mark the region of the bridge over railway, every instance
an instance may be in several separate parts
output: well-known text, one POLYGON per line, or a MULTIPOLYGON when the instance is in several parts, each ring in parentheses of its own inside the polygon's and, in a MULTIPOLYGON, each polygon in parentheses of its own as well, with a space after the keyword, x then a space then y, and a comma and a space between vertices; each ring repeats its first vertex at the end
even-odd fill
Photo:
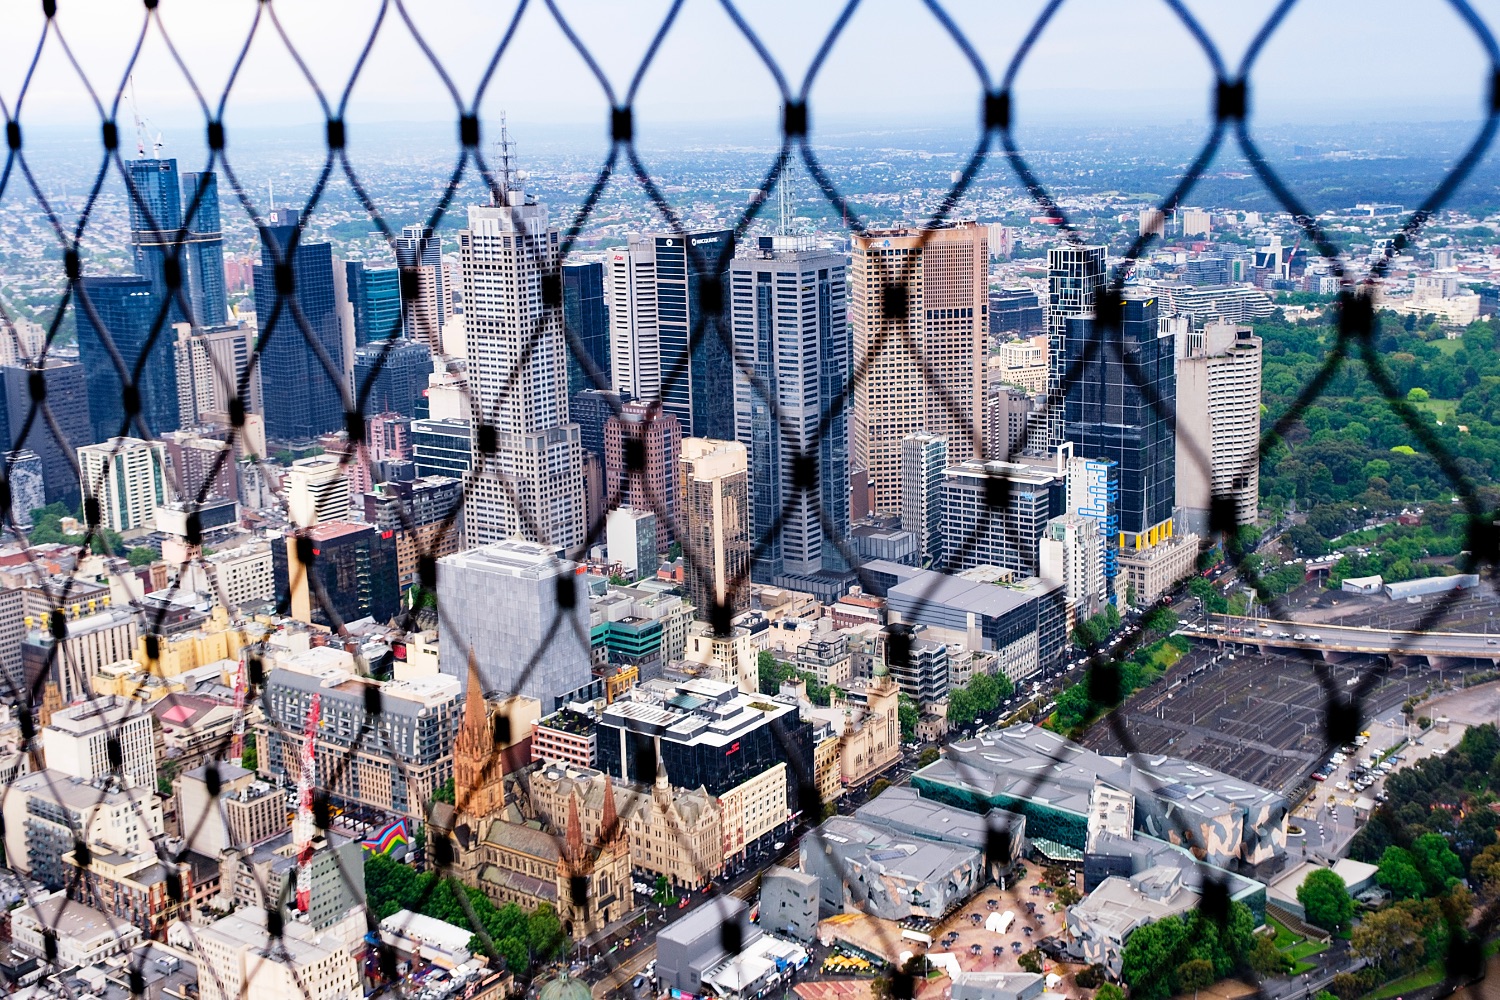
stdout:
POLYGON ((1179 625, 1180 634, 1219 643, 1252 646, 1261 652, 1297 650, 1318 655, 1327 662, 1337 662, 1349 656, 1387 656, 1395 666, 1424 661, 1431 666, 1444 669, 1478 661, 1500 666, 1500 636, 1481 633, 1445 632, 1414 632, 1356 626, 1313 624, 1264 618, 1249 618, 1211 613, 1204 623, 1179 625))

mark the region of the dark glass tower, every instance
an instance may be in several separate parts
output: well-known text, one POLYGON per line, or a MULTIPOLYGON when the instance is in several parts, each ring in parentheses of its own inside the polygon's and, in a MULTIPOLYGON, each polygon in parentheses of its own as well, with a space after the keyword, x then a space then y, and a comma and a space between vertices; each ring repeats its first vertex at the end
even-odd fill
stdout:
POLYGON ((393 412, 409 418, 417 416, 417 405, 428 383, 428 377, 432 370, 431 353, 425 344, 398 338, 393 342, 383 340, 373 341, 355 349, 353 369, 356 400, 369 389, 361 411, 368 415, 393 412))
POLYGON ((1173 338, 1160 335, 1156 297, 1131 297, 1124 299, 1121 331, 1107 331, 1092 318, 1071 318, 1066 321, 1067 367, 1081 362, 1091 341, 1099 341, 1093 358, 1084 365, 1081 377, 1068 386, 1064 409, 1064 434, 1079 456, 1116 462, 1119 486, 1118 529, 1129 548, 1138 547, 1134 539, 1171 518, 1175 499, 1175 448, 1172 422, 1175 409, 1175 379, 1173 338))
POLYGON ((179 299, 173 296, 168 313, 168 323, 191 321, 196 327, 222 325, 227 320, 222 243, 216 175, 210 172, 178 174, 176 159, 139 159, 127 161, 132 190, 128 195, 132 246, 136 272, 149 280, 158 301, 168 296, 166 273, 168 259, 175 254, 192 317, 184 316, 179 299), (193 217, 185 222, 185 211, 191 209, 193 217))
POLYGON ((399 281, 400 271, 396 268, 375 268, 359 261, 347 261, 345 265, 348 295, 354 316, 356 346, 362 346, 373 341, 382 341, 401 334, 401 305, 399 281))
POLYGON ((686 436, 731 440, 735 438, 733 359, 728 344, 727 273, 720 273, 724 309, 706 310, 700 294, 705 278, 714 274, 721 260, 733 257, 733 235, 731 230, 724 230, 655 237, 656 284, 663 410, 679 418, 686 436), (682 366, 695 332, 700 338, 685 371, 682 366))
POLYGON ((74 449, 97 442, 89 415, 89 388, 83 364, 48 357, 42 368, 48 407, 62 434, 61 440, 54 434, 51 424, 39 414, 28 426, 26 422, 32 406, 29 384, 32 369, 21 365, 0 367, 0 390, 4 396, 0 417, 6 425, 0 441, 6 451, 25 448, 35 452, 42 459, 44 488, 47 503, 62 502, 74 510, 80 502, 80 483, 73 464, 74 449))
POLYGON ((116 352, 139 391, 140 411, 152 436, 180 428, 174 331, 165 325, 151 336, 159 301, 149 276, 101 276, 83 278, 80 284, 81 300, 75 303, 79 357, 87 380, 90 418, 95 442, 122 434, 138 434, 138 427, 125 428, 124 382, 115 363, 116 352))
MULTIPOLYGON (((604 297, 604 265, 601 261, 564 264, 562 271, 563 313, 567 332, 576 338, 594 367, 602 374, 607 388, 611 371, 608 309, 604 297)), ((567 362, 570 396, 583 391, 598 388, 574 355, 570 346, 567 362)))
POLYGON ((298 233, 300 215, 296 210, 276 210, 262 233, 261 261, 254 271, 254 300, 264 346, 261 357, 266 434, 279 441, 305 440, 340 428, 344 425, 339 387, 324 368, 308 339, 309 334, 329 359, 336 373, 344 370, 342 340, 338 318, 331 248, 328 243, 308 243, 299 236, 288 259, 294 235, 298 233), (294 291, 278 311, 275 267, 278 260, 289 262, 294 291), (294 300, 307 324, 305 330, 290 310, 294 300))

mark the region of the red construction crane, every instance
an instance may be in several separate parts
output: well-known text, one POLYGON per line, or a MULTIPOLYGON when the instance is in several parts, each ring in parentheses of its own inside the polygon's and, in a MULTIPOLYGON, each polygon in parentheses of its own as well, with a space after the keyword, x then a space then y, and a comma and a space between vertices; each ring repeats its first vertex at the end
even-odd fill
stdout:
POLYGON ((315 739, 320 717, 320 694, 313 693, 306 722, 305 735, 298 785, 298 805, 293 839, 297 849, 296 909, 305 914, 310 907, 310 872, 313 843, 316 832, 313 807, 316 774, 315 739))
POLYGON ((231 761, 236 764, 240 763, 243 757, 245 722, 245 707, 247 686, 247 674, 245 658, 242 656, 239 661, 234 684, 234 707, 235 713, 231 754, 231 761))

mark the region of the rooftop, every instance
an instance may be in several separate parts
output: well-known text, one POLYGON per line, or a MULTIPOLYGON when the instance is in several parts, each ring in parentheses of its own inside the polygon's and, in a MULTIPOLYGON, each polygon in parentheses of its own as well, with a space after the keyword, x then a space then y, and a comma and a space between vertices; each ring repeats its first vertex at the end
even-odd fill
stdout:
POLYGON ((849 817, 833 816, 819 828, 819 838, 823 843, 837 845, 833 849, 867 867, 915 882, 930 882, 945 878, 956 869, 971 863, 981 849, 923 839, 849 817))

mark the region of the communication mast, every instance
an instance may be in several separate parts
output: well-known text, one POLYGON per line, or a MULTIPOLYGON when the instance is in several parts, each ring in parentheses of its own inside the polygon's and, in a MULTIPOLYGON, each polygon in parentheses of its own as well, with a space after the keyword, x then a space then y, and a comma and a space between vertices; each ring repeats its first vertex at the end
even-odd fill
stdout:
POLYGON ((302 759, 298 782, 298 806, 293 838, 297 849, 296 909, 305 914, 310 908, 310 868, 316 829, 313 810, 313 799, 315 784, 315 739, 320 717, 320 694, 313 693, 306 722, 302 759))

